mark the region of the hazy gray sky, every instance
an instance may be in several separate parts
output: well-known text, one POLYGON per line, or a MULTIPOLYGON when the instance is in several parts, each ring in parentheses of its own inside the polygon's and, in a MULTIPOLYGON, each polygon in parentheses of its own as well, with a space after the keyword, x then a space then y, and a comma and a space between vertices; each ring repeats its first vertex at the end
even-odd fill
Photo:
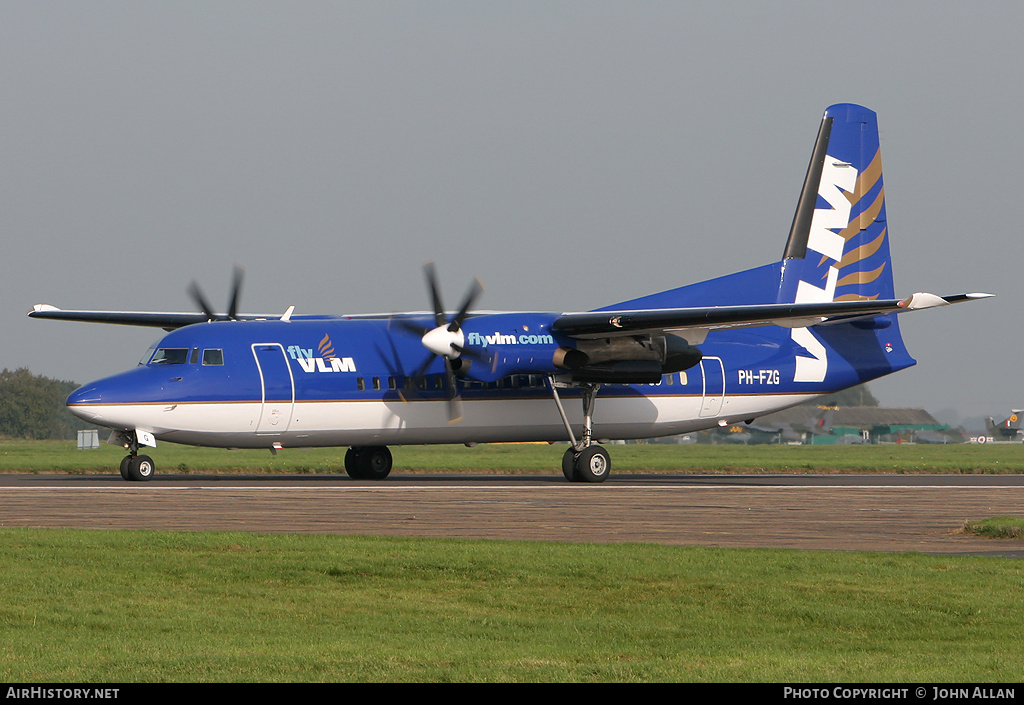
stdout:
POLYGON ((1017 355, 1023 344, 1017 293, 1023 243, 1018 220, 1024 92, 1019 68, 1024 5, 1007 2, 444 2, 0 2, 0 228, 0 366, 83 382, 131 367, 160 331, 31 320, 24 315, 35 302, 70 308, 193 310, 185 288, 194 277, 218 306, 225 306, 233 265, 247 268, 243 310, 341 313, 429 308, 420 264, 435 258, 448 304, 454 307, 475 274, 488 286, 480 306, 497 309, 574 310, 594 308, 779 259, 822 113, 833 102, 858 102, 878 111, 897 293, 989 291, 998 299, 904 316, 902 330, 919 366, 871 384, 882 404, 989 415, 1024 405, 1017 355))

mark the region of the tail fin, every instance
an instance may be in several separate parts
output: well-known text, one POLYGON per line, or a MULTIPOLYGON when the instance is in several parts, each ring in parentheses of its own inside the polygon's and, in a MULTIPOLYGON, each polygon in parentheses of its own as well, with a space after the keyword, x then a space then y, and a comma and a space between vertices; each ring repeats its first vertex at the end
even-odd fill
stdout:
POLYGON ((894 298, 894 291, 887 228, 877 118, 873 111, 858 105, 838 104, 828 108, 824 115, 795 214, 783 260, 783 274, 779 291, 779 302, 814 302, 894 298))
POLYGON ((1020 430, 1021 426, 1021 422, 1024 417, 1024 410, 1016 409, 1018 410, 1011 410, 1011 415, 1006 419, 996 424, 993 417, 987 417, 986 422, 987 431, 991 435, 997 437, 1015 438, 1020 430))
MULTIPOLYGON (((777 303, 822 303, 834 301, 895 299, 886 214, 876 113, 854 104, 837 104, 825 110, 782 260, 777 303)), ((805 351, 797 354, 794 381, 847 386, 915 364, 901 338, 895 316, 889 315, 832 330, 792 329, 790 339, 805 351), (836 363, 842 358, 847 364, 829 364, 829 357, 836 363)))

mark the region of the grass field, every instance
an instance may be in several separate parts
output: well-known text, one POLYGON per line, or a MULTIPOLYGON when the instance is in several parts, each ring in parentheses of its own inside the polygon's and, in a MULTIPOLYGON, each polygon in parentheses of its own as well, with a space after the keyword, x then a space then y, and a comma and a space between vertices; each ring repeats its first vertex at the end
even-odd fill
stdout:
MULTIPOLYGON (((1024 444, 988 445, 864 445, 860 446, 710 445, 629 444, 609 446, 613 473, 658 472, 686 473, 875 472, 902 473, 1024 473, 1024 444)), ((493 444, 468 448, 461 446, 393 446, 395 473, 448 471, 558 474, 564 445, 530 444, 493 444)), ((242 473, 288 472, 301 473, 343 473, 344 449, 284 449, 275 456, 266 451, 207 449, 164 443, 147 452, 154 458, 159 473, 235 472, 242 473)), ((24 472, 115 473, 125 450, 106 444, 95 450, 78 450, 73 441, 30 441, 0 440, 0 473, 24 472)))
POLYGON ((321 536, 2 529, 0 535, 3 592, 0 601, 0 679, 9 682, 415 681, 420 682, 678 681, 787 682, 1020 682, 1024 677, 1018 642, 1024 628, 1021 594, 1024 562, 1006 559, 629 545, 562 544, 321 536))

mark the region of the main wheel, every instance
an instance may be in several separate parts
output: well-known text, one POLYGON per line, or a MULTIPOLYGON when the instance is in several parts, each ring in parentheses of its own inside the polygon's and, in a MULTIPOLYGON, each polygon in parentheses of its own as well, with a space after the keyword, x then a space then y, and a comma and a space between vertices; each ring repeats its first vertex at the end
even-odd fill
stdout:
POLYGON ((362 479, 383 480, 388 476, 392 467, 392 454, 386 446, 374 446, 359 449, 357 458, 358 473, 362 479))
POLYGON ((577 454, 574 447, 570 446, 563 455, 562 462, 562 469, 564 477, 570 482, 580 482, 581 480, 579 473, 576 466, 577 454))
POLYGON ((605 481, 610 471, 611 465, 609 453, 601 446, 597 445, 591 445, 581 451, 576 460, 575 466, 581 480, 585 482, 598 483, 605 481))
POLYGON ((139 455, 132 458, 128 464, 128 473, 131 480, 138 481, 147 481, 152 477, 155 472, 155 466, 152 459, 148 456, 144 455, 139 455))
POLYGON ((352 479, 364 479, 360 472, 360 448, 350 447, 346 453, 344 463, 346 472, 352 479))

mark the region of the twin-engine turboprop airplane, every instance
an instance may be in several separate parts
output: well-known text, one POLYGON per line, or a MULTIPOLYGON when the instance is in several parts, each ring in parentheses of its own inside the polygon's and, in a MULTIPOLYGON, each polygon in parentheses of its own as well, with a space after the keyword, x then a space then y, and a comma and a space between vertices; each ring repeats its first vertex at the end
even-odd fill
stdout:
POLYGON ((426 270, 434 312, 364 315, 243 315, 236 311, 240 280, 236 277, 228 314, 215 314, 196 287, 192 291, 203 313, 67 311, 40 304, 31 317, 161 327, 171 331, 148 352, 138 368, 85 385, 70 395, 66 405, 79 417, 112 429, 111 440, 129 449, 120 467, 124 479, 147 480, 155 472, 152 459, 138 451, 158 440, 204 446, 277 449, 297 447, 349 446, 344 467, 353 478, 382 479, 392 470, 388 445, 528 441, 569 442, 561 467, 570 481, 602 482, 609 475, 610 458, 597 439, 631 439, 672 435, 743 421, 915 365, 905 347, 895 314, 989 296, 971 293, 944 297, 921 293, 898 299, 894 295, 876 115, 862 106, 843 104, 829 107, 821 124, 782 260, 761 267, 586 312, 473 312, 479 286, 473 286, 456 312, 445 311, 431 265, 426 270))

